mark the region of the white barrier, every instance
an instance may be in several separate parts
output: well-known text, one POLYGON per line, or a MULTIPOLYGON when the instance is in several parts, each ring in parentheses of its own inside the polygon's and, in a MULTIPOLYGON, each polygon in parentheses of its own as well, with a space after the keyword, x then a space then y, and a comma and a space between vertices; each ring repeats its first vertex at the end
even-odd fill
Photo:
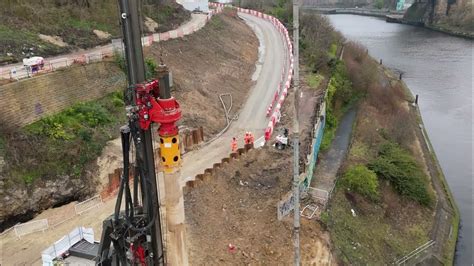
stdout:
POLYGON ((98 195, 76 204, 74 208, 75 208, 75 213, 78 215, 80 215, 85 212, 89 210, 102 204, 102 199, 100 195, 98 195))
POLYGON ((313 199, 314 200, 319 203, 323 205, 325 205, 327 202, 329 198, 329 192, 325 190, 320 189, 311 187, 308 187, 308 194, 310 194, 313 199))
POLYGON ((90 243, 94 243, 94 233, 92 228, 77 227, 68 234, 64 236, 59 240, 57 241, 51 246, 44 250, 41 254, 43 266, 50 266, 54 265, 53 260, 65 253, 67 251, 74 245, 81 240, 84 239, 90 243))
POLYGON ((14 230, 17 237, 20 238, 22 236, 36 232, 42 231, 43 232, 49 228, 48 220, 46 219, 40 219, 42 220, 37 220, 25 223, 19 224, 14 226, 14 230))
POLYGON ((264 136, 261 137, 254 141, 254 148, 259 148, 264 146, 265 142, 264 136))

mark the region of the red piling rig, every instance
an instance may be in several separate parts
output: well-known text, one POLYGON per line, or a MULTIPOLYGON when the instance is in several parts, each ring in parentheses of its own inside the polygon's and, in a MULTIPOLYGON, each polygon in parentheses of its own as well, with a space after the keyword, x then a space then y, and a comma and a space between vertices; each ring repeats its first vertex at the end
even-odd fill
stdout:
POLYGON ((152 122, 160 124, 159 133, 160 136, 172 136, 178 134, 178 129, 176 123, 181 117, 181 110, 179 104, 174 97, 167 99, 161 99, 158 97, 159 93, 159 86, 157 80, 153 80, 144 84, 137 84, 135 88, 136 96, 136 104, 138 108, 139 120, 140 127, 144 130, 148 130, 152 122))

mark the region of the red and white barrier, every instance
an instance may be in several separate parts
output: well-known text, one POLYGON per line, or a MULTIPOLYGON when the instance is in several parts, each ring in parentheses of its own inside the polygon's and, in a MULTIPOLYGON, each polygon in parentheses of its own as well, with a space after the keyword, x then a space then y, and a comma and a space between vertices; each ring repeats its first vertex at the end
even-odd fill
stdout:
MULTIPOLYGON (((281 74, 281 79, 280 84, 285 84, 283 91, 281 93, 281 85, 279 85, 275 93, 275 95, 272 101, 267 109, 267 117, 270 116, 270 120, 265 130, 264 136, 266 141, 270 139, 274 129, 275 125, 279 122, 281 114, 281 107, 288 93, 293 75, 293 49, 291 41, 289 36, 288 31, 282 23, 275 17, 252 10, 240 8, 237 8, 238 12, 246 13, 262 18, 271 22, 278 30, 283 36, 286 42, 288 48, 289 58, 289 65, 288 74, 284 80, 285 73, 287 72, 283 68, 281 74), (271 116, 270 115, 273 106, 278 100, 278 102, 271 116)), ((223 4, 212 3, 217 6, 222 5, 223 4)))

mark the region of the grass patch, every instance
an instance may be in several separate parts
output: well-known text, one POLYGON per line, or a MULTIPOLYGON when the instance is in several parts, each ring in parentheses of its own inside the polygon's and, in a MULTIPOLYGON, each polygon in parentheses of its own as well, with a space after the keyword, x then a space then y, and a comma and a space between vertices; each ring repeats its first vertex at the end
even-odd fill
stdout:
POLYGON ((71 18, 67 21, 67 25, 73 28, 90 31, 92 31, 96 29, 107 32, 113 32, 115 29, 110 25, 93 21, 89 21, 83 20, 76 18, 71 18))
POLYGON ((20 54, 23 52, 28 52, 23 48, 33 48, 33 52, 36 54, 51 53, 57 53, 62 52, 68 50, 65 48, 59 47, 49 43, 43 42, 38 36, 38 35, 30 31, 24 29, 18 30, 13 29, 7 26, 0 23, 0 54, 3 54, 0 58, 0 63, 5 62, 11 62, 20 61, 25 56, 17 57, 14 56, 16 54, 20 54), (7 53, 11 53, 13 56, 2 56, 7 53))
POLYGON ((357 160, 366 160, 370 158, 371 156, 369 150, 369 146, 364 143, 359 141, 355 141, 352 145, 352 146, 349 153, 351 157, 357 160))
POLYGON ((328 53, 331 58, 335 58, 336 57, 337 49, 338 47, 336 43, 332 43, 330 47, 328 53))
POLYGON ((25 127, 15 134, 22 137, 14 138, 5 144, 7 146, 6 157, 8 164, 7 170, 13 179, 20 180, 26 184, 32 184, 38 179, 48 179, 66 176, 81 177, 85 172, 86 166, 97 158, 108 141, 118 136, 118 127, 125 122, 124 107, 122 92, 118 91, 97 100, 83 103, 79 103, 57 114, 43 118, 36 122, 25 127), (14 158, 22 158, 17 160, 14 158))
POLYGON ((317 89, 322 81, 324 80, 324 76, 323 76, 320 74, 315 73, 311 73, 306 76, 306 80, 309 86, 314 89, 317 89))
POLYGON ((331 204, 329 214, 329 230, 331 233, 331 237, 337 249, 338 256, 345 264, 362 265, 384 265, 393 263, 398 258, 403 256, 428 240, 428 233, 430 226, 430 216, 414 217, 410 225, 401 226, 386 218, 385 213, 380 205, 372 203, 368 209, 350 202, 345 194, 345 190, 343 186, 338 186, 331 204), (354 218, 351 213, 351 209, 355 209, 357 214, 354 218))
POLYGON ((209 24, 213 29, 218 30, 222 30, 224 27, 222 19, 218 16, 214 16, 209 22, 209 24))

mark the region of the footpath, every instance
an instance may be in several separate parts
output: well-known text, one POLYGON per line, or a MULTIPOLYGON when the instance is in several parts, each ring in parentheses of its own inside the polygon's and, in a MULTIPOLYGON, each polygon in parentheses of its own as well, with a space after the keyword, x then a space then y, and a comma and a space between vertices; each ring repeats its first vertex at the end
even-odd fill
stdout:
MULTIPOLYGON (((101 61, 109 57, 113 56, 114 52, 121 52, 123 49, 123 44, 121 39, 113 39, 109 44, 85 50, 80 50, 67 54, 46 58, 44 61, 44 68, 37 73, 32 74, 27 69, 23 67, 22 63, 12 64, 0 67, 0 80, 4 79, 14 81, 21 79, 28 78, 38 74, 41 74, 55 71, 62 68, 68 67, 75 63, 84 64, 101 61)), ((215 9, 206 14, 191 14, 191 19, 176 29, 163 33, 155 33, 141 38, 143 46, 149 46, 154 42, 167 41, 165 40, 179 38, 191 34, 201 29, 214 14, 223 10, 221 9, 215 9)))

